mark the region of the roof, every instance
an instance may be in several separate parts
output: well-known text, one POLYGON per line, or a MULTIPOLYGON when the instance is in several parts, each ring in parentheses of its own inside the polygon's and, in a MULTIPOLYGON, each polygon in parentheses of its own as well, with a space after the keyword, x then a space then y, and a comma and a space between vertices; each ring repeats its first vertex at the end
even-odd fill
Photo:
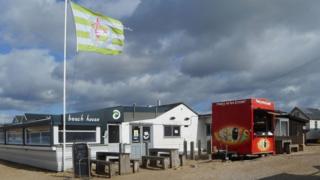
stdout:
POLYGON ((310 119, 308 120, 317 120, 319 119, 320 121, 320 109, 315 108, 301 107, 296 107, 291 111, 294 111, 294 109, 298 109, 300 111, 308 118, 310 119))
POLYGON ((133 112, 133 108, 135 112, 153 112, 157 111, 159 113, 163 113, 168 111, 182 104, 189 108, 192 111, 196 114, 198 114, 198 113, 194 111, 194 110, 184 103, 180 102, 176 103, 168 104, 165 105, 156 106, 123 106, 125 112, 133 112))
POLYGON ((25 113, 25 116, 27 121, 34 120, 38 120, 47 119, 53 115, 47 114, 39 114, 25 113))
POLYGON ((283 113, 279 115, 276 115, 276 117, 281 118, 287 118, 291 121, 295 121, 303 123, 307 123, 308 121, 309 120, 299 117, 289 114, 285 113, 283 113))
POLYGON ((12 123, 21 123, 25 121, 26 121, 26 120, 25 116, 21 115, 17 115, 13 118, 12 123))
POLYGON ((206 118, 207 117, 211 117, 213 115, 210 113, 206 114, 199 114, 199 119, 201 117, 206 118))

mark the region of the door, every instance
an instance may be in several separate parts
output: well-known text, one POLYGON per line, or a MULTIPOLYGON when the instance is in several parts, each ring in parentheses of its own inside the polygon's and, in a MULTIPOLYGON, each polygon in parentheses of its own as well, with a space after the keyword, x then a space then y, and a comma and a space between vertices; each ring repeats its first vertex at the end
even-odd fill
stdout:
POLYGON ((109 152, 119 152, 120 135, 120 125, 118 124, 108 124, 107 129, 107 135, 108 133, 107 137, 108 149, 109 152))
POLYGON ((151 126, 147 125, 131 125, 131 158, 138 159, 142 157, 140 156, 146 155, 146 142, 149 149, 152 145, 151 139, 151 126))

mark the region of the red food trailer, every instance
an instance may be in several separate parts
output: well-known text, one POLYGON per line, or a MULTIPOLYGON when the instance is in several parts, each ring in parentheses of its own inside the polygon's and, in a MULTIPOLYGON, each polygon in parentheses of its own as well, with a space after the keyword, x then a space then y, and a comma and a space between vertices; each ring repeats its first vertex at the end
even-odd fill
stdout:
POLYGON ((274 112, 275 110, 274 103, 264 98, 251 98, 253 99, 236 100, 212 103, 212 143, 213 149, 216 149, 220 151, 227 151, 227 154, 234 153, 240 155, 247 155, 275 153, 274 124, 274 112))

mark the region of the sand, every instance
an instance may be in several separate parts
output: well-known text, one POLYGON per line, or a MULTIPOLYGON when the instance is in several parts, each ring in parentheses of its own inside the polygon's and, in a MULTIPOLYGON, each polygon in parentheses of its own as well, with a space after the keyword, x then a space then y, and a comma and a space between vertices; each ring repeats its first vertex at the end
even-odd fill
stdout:
MULTIPOLYGON (((243 160, 222 162, 218 160, 209 161, 205 160, 199 161, 187 161, 186 165, 180 168, 165 170, 157 170, 141 169, 139 173, 120 176, 113 176, 112 179, 121 180, 183 180, 189 180, 202 179, 206 180, 219 179, 295 179, 320 179, 320 145, 311 145, 306 147, 305 151, 289 154, 270 156, 247 160, 243 160)), ((19 179, 30 180, 43 179, 47 180, 54 179, 74 179, 72 172, 61 173, 57 173, 8 162, 0 161, 0 179, 19 179)), ((105 179, 105 177, 93 177, 90 179, 105 179)))

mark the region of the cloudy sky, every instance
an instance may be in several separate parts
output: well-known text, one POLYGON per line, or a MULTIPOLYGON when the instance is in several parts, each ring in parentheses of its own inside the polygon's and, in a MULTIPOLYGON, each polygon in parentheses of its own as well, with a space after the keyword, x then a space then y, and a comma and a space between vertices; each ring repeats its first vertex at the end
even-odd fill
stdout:
MULTIPOLYGON (((154 104, 159 98, 163 104, 175 102, 185 102, 199 112, 209 112, 211 102, 232 99, 241 99, 251 97, 265 97, 276 102, 277 108, 288 111, 296 106, 320 107, 320 50, 320 0, 270 0, 266 1, 246 0, 90 0, 80 0, 76 2, 93 10, 118 19, 134 31, 125 31, 126 42, 123 54, 118 56, 106 56, 92 53, 76 52, 75 33, 72 15, 69 7, 68 24, 68 92, 68 112, 100 108, 117 105, 130 105, 134 103, 141 105, 154 104)), ((63 65, 64 0, 0 0, 0 121, 10 121, 14 115, 26 112, 47 113, 62 113, 63 65)))

